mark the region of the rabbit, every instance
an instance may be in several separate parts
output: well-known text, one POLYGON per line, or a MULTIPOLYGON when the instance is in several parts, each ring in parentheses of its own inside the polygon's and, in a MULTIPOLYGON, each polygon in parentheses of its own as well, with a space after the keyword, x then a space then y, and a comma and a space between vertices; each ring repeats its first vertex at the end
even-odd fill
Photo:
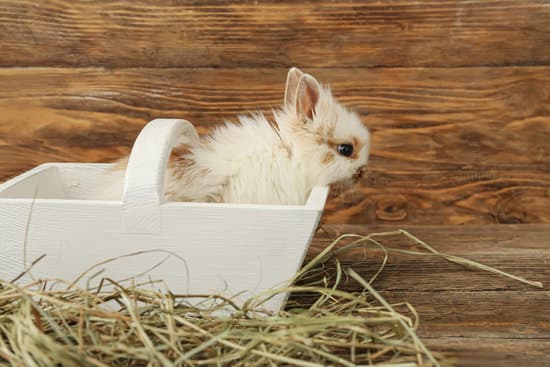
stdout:
MULTIPOLYGON (((168 163, 165 180, 165 200, 170 201, 184 201, 259 204, 303 205, 313 187, 352 181, 360 177, 365 169, 368 160, 370 147, 370 136, 368 128, 364 126, 358 114, 344 107, 333 97, 329 88, 321 85, 314 77, 294 67, 288 71, 283 106, 273 111, 276 127, 261 113, 238 116, 239 124, 228 122, 218 127, 209 135, 199 141, 198 135, 176 146, 168 163)), ((102 187, 103 196, 120 199, 121 195, 127 158, 119 161, 110 173, 110 188, 102 187)))

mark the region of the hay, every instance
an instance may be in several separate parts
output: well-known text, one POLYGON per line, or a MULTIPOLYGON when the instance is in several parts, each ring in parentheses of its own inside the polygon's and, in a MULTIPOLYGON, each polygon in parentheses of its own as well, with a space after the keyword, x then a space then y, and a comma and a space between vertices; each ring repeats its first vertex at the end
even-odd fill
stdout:
MULTIPOLYGON (((162 282, 156 281, 125 287, 105 277, 98 288, 78 288, 68 281, 66 290, 48 290, 51 283, 58 280, 40 280, 24 286, 17 285, 13 282, 0 281, 0 364, 19 366, 230 366, 340 366, 377 365, 389 367, 438 366, 448 363, 440 355, 429 350, 416 334, 418 318, 413 307, 407 303, 391 305, 371 286, 371 282, 381 273, 390 251, 442 257, 448 260, 509 276, 505 273, 468 260, 440 253, 403 230, 362 236, 345 234, 334 241, 295 275, 291 287, 269 291, 256 296, 239 307, 231 300, 218 295, 175 295, 164 289, 162 282), (359 246, 381 248, 385 254, 381 267, 368 282, 351 268, 343 269, 336 255, 359 246), (290 306, 276 314, 260 314, 261 303, 281 292, 289 292, 312 295, 313 299, 309 307, 290 306), (407 251, 385 247, 376 239, 397 234, 412 239, 428 252, 407 251), (323 277, 320 284, 306 281, 313 275, 322 273, 326 262, 334 262, 336 271, 329 277, 323 277), (362 292, 349 292, 339 289, 343 278, 352 279, 364 288, 362 292), (233 310, 230 316, 219 316, 229 309, 233 310), (336 248, 345 240, 352 242, 336 248)), ((539 286, 522 278, 513 279, 539 286)))

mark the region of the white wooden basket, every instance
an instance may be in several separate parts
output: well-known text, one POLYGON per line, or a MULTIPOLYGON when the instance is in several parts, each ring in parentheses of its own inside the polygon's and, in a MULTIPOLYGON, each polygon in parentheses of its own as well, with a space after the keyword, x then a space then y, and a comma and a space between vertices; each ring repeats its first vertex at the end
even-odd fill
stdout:
MULTIPOLYGON (((12 280, 28 269, 32 262, 44 255, 19 281, 24 282, 38 278, 57 278, 69 281, 79 279, 78 284, 82 286, 96 285, 104 275, 127 284, 162 279, 172 292, 183 294, 217 293, 232 297, 238 294, 237 302, 270 288, 284 286, 300 267, 323 210, 328 192, 328 187, 315 187, 304 206, 222 204, 175 202, 164 202, 164 172, 171 149, 185 129, 194 129, 188 121, 172 119, 156 119, 145 126, 134 144, 127 168, 122 201, 90 200, 90 194, 96 180, 111 164, 46 163, 0 185, 0 279, 12 280), (103 269, 101 275, 91 278, 103 269)), ((278 310, 286 298, 283 294, 268 301, 265 305, 269 310, 278 310)))

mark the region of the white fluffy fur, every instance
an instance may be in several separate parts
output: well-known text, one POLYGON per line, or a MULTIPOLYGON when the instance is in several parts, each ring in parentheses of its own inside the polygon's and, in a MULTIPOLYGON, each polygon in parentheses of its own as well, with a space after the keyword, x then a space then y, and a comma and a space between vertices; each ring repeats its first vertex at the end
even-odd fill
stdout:
MULTIPOLYGON (((346 109, 334 99, 329 89, 321 87, 312 77, 294 68, 289 71, 285 106, 274 112, 277 127, 273 126, 262 113, 239 117, 239 124, 227 123, 219 127, 197 145, 189 148, 189 153, 168 166, 166 180, 166 199, 172 201, 222 202, 274 204, 304 204, 312 188, 318 185, 328 185, 337 182, 349 180, 366 165, 369 151, 369 133, 357 114, 346 109), (358 142, 361 149, 354 158, 344 157, 336 152, 335 144, 347 143, 358 142), (310 119, 305 116, 300 103, 291 103, 304 97, 307 103, 306 86, 313 94, 314 112, 310 119)), ((121 189, 124 175, 114 171, 110 183, 121 189)))

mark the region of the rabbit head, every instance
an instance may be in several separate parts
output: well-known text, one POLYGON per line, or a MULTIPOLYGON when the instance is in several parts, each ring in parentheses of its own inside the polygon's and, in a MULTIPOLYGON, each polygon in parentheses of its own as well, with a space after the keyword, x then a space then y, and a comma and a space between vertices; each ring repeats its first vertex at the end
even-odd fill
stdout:
POLYGON ((358 114, 341 105, 332 95, 329 88, 321 85, 314 77, 295 68, 291 68, 288 73, 286 85, 284 106, 282 110, 275 113, 276 118, 282 138, 292 147, 293 158, 302 165, 301 169, 305 171, 311 179, 313 185, 325 185, 343 182, 360 177, 366 166, 369 154, 370 144, 369 130, 363 124, 358 114))

